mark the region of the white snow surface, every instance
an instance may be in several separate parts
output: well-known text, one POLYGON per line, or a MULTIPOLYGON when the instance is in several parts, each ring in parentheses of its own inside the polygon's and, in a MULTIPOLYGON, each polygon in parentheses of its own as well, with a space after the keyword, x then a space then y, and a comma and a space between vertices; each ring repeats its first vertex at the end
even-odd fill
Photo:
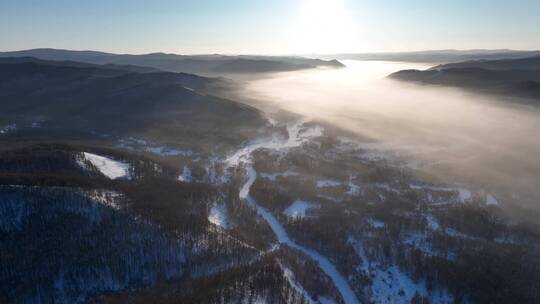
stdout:
POLYGON ((10 132, 15 131, 17 129, 17 125, 15 124, 11 124, 3 127, 0 127, 0 134, 6 134, 10 132))
POLYGON ((267 173, 261 172, 260 175, 261 177, 266 178, 272 181, 277 181, 275 180, 279 177, 282 177, 297 176, 300 174, 291 170, 288 170, 284 172, 274 173, 267 173))
POLYGON ((488 193, 486 196, 486 205, 498 205, 499 203, 497 199, 491 194, 488 193))
POLYGON ((283 211, 284 214, 293 219, 302 218, 306 217, 306 211, 309 209, 316 208, 320 207, 318 206, 320 205, 309 202, 301 200, 296 200, 287 208, 283 211))
POLYGON ((129 177, 129 165, 126 163, 114 160, 113 159, 91 153, 83 152, 84 158, 97 168, 100 172, 106 176, 111 179, 125 178, 129 177))
POLYGON ((370 302, 380 304, 384 303, 409 304, 411 299, 417 291, 421 296, 428 296, 432 303, 453 303, 453 298, 447 291, 428 291, 426 287, 425 282, 421 281, 415 282, 405 273, 400 270, 397 266, 393 265, 386 267, 381 266, 377 263, 372 263, 365 253, 362 244, 358 241, 350 240, 354 246, 358 254, 363 262, 359 269, 372 278, 371 293, 370 302))
POLYGON ((457 187, 439 187, 427 185, 410 185, 410 188, 418 190, 423 190, 425 189, 435 191, 446 191, 448 192, 457 191, 458 197, 459 202, 463 203, 466 202, 472 198, 472 193, 468 189, 457 187))
POLYGON ((220 166, 219 157, 215 156, 212 156, 208 158, 208 162, 205 166, 206 175, 204 179, 203 180, 204 182, 208 182, 215 185, 222 185, 228 182, 229 182, 229 176, 226 174, 222 174, 221 168, 220 166))
POLYGON ((232 155, 228 157, 225 161, 228 167, 232 167, 240 165, 242 163, 250 163, 251 154, 255 151, 259 149, 288 150, 286 149, 297 147, 307 142, 311 139, 322 135, 323 129, 319 126, 306 128, 303 121, 301 121, 296 123, 287 125, 288 138, 275 134, 270 138, 255 141, 240 149, 232 155))
POLYGON ((354 184, 354 183, 349 181, 348 184, 349 189, 345 194, 352 196, 354 196, 359 195, 362 191, 361 187, 358 185, 354 184))
POLYGON ((341 185, 343 184, 339 181, 330 179, 324 179, 326 180, 321 180, 317 182, 316 186, 319 188, 334 187, 336 187, 341 185))
POLYGON ((464 188, 457 188, 458 194, 458 196, 461 202, 464 202, 468 200, 472 197, 472 195, 470 191, 464 188))
POLYGON ((343 201, 343 199, 341 198, 336 197, 322 194, 318 194, 317 197, 330 201, 337 203, 339 203, 343 201))
POLYGON ((385 227, 385 223, 382 221, 371 218, 368 221, 369 225, 375 228, 383 228, 385 227))
POLYGON ((191 182, 193 178, 192 177, 191 171, 188 166, 184 166, 183 171, 183 172, 178 178, 179 181, 184 182, 191 182))
POLYGON ((231 226, 231 224, 228 217, 228 213, 225 205, 216 203, 214 203, 209 213, 208 218, 209 222, 224 229, 229 229, 231 226))
POLYGON ((149 152, 163 156, 190 156, 194 153, 190 150, 184 149, 179 149, 162 146, 148 146, 144 148, 144 149, 149 152))
POLYGON ((294 274, 291 270, 284 266, 280 264, 281 269, 282 267, 283 274, 284 276, 292 287, 300 294, 302 294, 307 301, 307 303, 313 304, 317 303, 312 300, 312 298, 309 294, 296 280, 294 274))
POLYGON ((99 203, 117 210, 121 209, 121 207, 118 202, 119 198, 122 196, 121 193, 115 191, 105 190, 91 190, 84 193, 90 198, 99 203))
POLYGON ((430 214, 426 216, 426 219, 428 223, 428 228, 432 230, 438 230, 439 228, 440 227, 438 222, 433 215, 430 214))

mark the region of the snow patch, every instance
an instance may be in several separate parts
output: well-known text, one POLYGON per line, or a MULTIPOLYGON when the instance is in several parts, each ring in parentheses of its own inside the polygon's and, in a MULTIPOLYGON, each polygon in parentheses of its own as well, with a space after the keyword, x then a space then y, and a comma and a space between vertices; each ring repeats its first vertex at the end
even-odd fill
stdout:
POLYGON ((266 116, 266 118, 268 122, 272 127, 276 127, 278 125, 278 121, 277 121, 274 119, 268 116, 266 116))
POLYGON ((479 240, 482 238, 463 233, 453 228, 446 227, 444 230, 444 232, 448 235, 452 237, 469 239, 472 240, 479 240))
POLYGON ((432 257, 442 257, 451 260, 455 260, 456 256, 454 253, 448 252, 439 252, 435 250, 428 239, 426 234, 420 233, 406 233, 401 236, 402 243, 406 245, 411 246, 421 251, 424 255, 432 257))
POLYGON ((339 181, 330 179, 325 179, 327 180, 322 180, 318 181, 316 185, 318 188, 335 187, 342 185, 343 184, 339 181))
POLYGON ((250 163, 251 154, 255 151, 261 149, 286 150, 290 148, 298 147, 309 141, 310 139, 322 136, 323 131, 322 127, 318 126, 308 128, 304 127, 304 122, 302 121, 296 123, 287 125, 288 137, 286 138, 275 133, 271 138, 255 141, 240 149, 230 156, 225 161, 227 167, 234 167, 239 165, 242 163, 250 163))
MULTIPOLYGON (((88 161, 100 171, 104 175, 111 179, 125 178, 129 177, 129 164, 111 159, 106 157, 86 152, 83 152, 84 160, 88 161)), ((83 163, 78 163, 84 168, 87 168, 83 163)))
POLYGON ((370 218, 368 221, 369 225, 375 228, 383 228, 385 227, 385 223, 382 221, 370 218))
POLYGON ((149 146, 144 148, 147 152, 149 152, 163 156, 183 156, 185 157, 193 155, 193 151, 186 149, 177 149, 164 146, 149 146))
POLYGON ((437 230, 439 229, 439 225, 438 222, 433 215, 429 214, 431 215, 426 216, 427 224, 429 229, 433 230, 437 230))
POLYGON ((231 224, 228 217, 228 213, 225 205, 224 204, 220 204, 214 203, 209 213, 208 218, 209 222, 224 229, 229 229, 231 226, 231 224))
POLYGON ((499 205, 499 203, 497 199, 492 195, 488 193, 486 196, 486 205, 499 205))
POLYGON ((457 192, 457 197, 459 202, 464 203, 468 201, 472 198, 472 193, 468 189, 457 187, 440 187, 425 185, 410 185, 410 189, 421 190, 441 191, 448 192, 457 192))
POLYGON ((309 209, 317 208, 320 206, 317 204, 311 203, 306 201, 298 200, 296 200, 287 208, 283 211, 284 214, 291 218, 295 219, 302 218, 306 217, 306 211, 309 209))
POLYGON ((307 300, 307 303, 314 304, 316 303, 312 300, 312 298, 309 294, 296 280, 293 272, 289 269, 280 264, 284 276, 292 287, 307 300))
POLYGON ((279 177, 282 177, 296 176, 300 175, 296 172, 290 170, 286 170, 288 171, 277 173, 271 173, 273 174, 267 173, 260 173, 260 176, 264 178, 266 178, 272 181, 277 181, 275 180, 279 177))
POLYGON ((188 166, 184 166, 182 174, 178 177, 178 180, 182 182, 191 182, 193 178, 192 177, 191 171, 188 166))
POLYGON ((0 134, 6 134, 15 131, 17 129, 17 125, 15 124, 10 124, 0 128, 0 134))
POLYGON ((343 199, 334 197, 332 196, 322 194, 318 194, 317 197, 318 197, 325 200, 331 201, 336 203, 340 203, 344 200, 343 199))
POLYGON ((92 190, 85 193, 85 194, 94 201, 117 210, 121 209, 121 207, 119 203, 119 198, 121 198, 122 194, 118 192, 114 191, 106 190, 92 190))
POLYGON ((362 190, 361 187, 351 182, 347 182, 349 183, 347 184, 349 188, 347 192, 344 193, 348 195, 351 196, 356 196, 360 194, 362 190))
POLYGON ((431 303, 452 303, 453 297, 446 291, 428 291, 425 282, 421 281, 415 282, 405 273, 400 270, 397 266, 393 265, 385 267, 376 262, 370 261, 364 251, 362 244, 358 241, 350 239, 349 241, 353 244, 357 253, 364 263, 358 269, 363 272, 372 279, 370 301, 373 303, 397 303, 408 304, 417 291, 422 296, 430 298, 431 303))

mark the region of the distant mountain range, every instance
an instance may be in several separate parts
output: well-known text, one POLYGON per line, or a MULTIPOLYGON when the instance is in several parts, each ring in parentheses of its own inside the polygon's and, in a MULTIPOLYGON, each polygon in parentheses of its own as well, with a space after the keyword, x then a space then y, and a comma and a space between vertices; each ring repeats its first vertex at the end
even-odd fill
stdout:
POLYGON ((16 125, 18 130, 17 134, 30 133, 44 133, 48 135, 65 132, 69 134, 97 134, 122 137, 142 132, 146 133, 153 132, 163 140, 173 139, 188 142, 201 136, 219 136, 222 143, 239 143, 247 139, 248 134, 255 132, 258 126, 264 125, 264 120, 258 110, 233 101, 208 95, 210 88, 219 85, 223 80, 182 73, 160 72, 148 73, 149 68, 109 64, 104 66, 68 61, 48 61, 31 58, 5 58, 0 60, 0 125, 16 125))
POLYGON ((133 65, 158 69, 163 71, 202 74, 250 73, 262 73, 269 72, 290 71, 322 67, 339 68, 345 66, 337 60, 324 60, 289 56, 251 56, 247 55, 237 56, 213 55, 184 55, 157 53, 139 55, 115 54, 93 51, 78 51, 55 49, 32 49, 28 50, 9 52, 0 52, 0 57, 32 57, 44 60, 67 61, 74 61, 95 64, 133 65))
POLYGON ((436 66, 430 69, 437 70, 457 68, 478 68, 492 70, 540 70, 540 54, 537 56, 514 59, 488 60, 472 60, 463 62, 453 63, 444 64, 436 66))
POLYGON ((44 60, 33 57, 0 57, 0 64, 30 63, 29 62, 51 66, 67 66, 85 68, 94 68, 116 70, 126 71, 131 72, 140 73, 163 72, 157 68, 138 66, 130 65, 107 64, 101 65, 67 60, 44 60))
POLYGON ((540 51, 525 51, 501 49, 495 50, 486 50, 478 49, 476 50, 436 50, 424 51, 402 52, 361 53, 354 53, 329 55, 329 58, 335 58, 341 60, 370 60, 393 61, 413 62, 436 63, 446 63, 459 62, 473 60, 486 60, 513 59, 540 56, 540 51))
MULTIPOLYGON (((138 56, 118 55, 126 61, 99 61, 114 55, 95 52, 56 51, 55 60, 23 56, 0 58, 0 303, 195 303, 206 304, 229 303, 538 303, 540 286, 540 232, 538 210, 520 208, 516 201, 533 202, 537 196, 507 187, 485 186, 472 175, 459 184, 422 170, 424 162, 407 162, 408 149, 368 139, 315 120, 305 121, 287 112, 271 121, 255 108, 221 97, 230 84, 226 79, 165 71, 189 62, 202 69, 201 61, 215 73, 249 73, 313 67, 320 61, 302 58, 278 60, 273 57, 226 57, 212 54, 183 62, 177 55, 155 54, 138 56), (512 214, 525 214, 531 223, 514 221, 512 214)), ((477 62, 438 66, 429 70, 397 73, 425 83, 466 86, 468 81, 490 88, 492 84, 538 83, 536 63, 531 62, 477 62), (442 81, 454 74, 452 82, 442 81)), ((439 173, 453 168, 437 161, 439 173)), ((538 176, 532 176, 528 183, 534 185, 538 176)))
POLYGON ((530 98, 536 100, 540 100, 540 56, 528 58, 496 60, 478 60, 439 65, 423 71, 417 70, 403 70, 392 74, 388 77, 399 80, 410 81, 433 85, 442 85, 463 88, 484 93, 514 96, 530 98))

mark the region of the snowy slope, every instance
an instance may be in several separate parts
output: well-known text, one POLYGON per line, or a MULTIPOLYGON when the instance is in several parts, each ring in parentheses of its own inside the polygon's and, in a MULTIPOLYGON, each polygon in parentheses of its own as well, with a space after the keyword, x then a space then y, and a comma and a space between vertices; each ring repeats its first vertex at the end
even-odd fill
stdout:
POLYGON ((300 200, 296 200, 287 208, 282 212, 289 217, 294 219, 298 218, 302 218, 306 217, 306 211, 309 209, 320 207, 316 204, 305 201, 300 200))
POLYGON ((227 229, 231 227, 231 224, 229 220, 227 210, 225 205, 214 203, 209 213, 208 218, 209 222, 224 229, 227 229))
MULTIPOLYGON (((99 171, 110 179, 125 178, 129 177, 129 165, 125 163, 118 161, 102 156, 86 152, 83 152, 84 158, 97 168, 99 171)), ((84 164, 81 165, 84 167, 84 164)))

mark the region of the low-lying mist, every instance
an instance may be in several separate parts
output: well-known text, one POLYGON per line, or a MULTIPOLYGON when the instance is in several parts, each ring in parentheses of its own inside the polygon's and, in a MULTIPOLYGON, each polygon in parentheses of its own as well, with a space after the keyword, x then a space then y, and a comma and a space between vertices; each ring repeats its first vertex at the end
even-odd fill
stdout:
POLYGON ((540 194, 540 113, 537 108, 521 105, 513 100, 473 94, 455 89, 404 83, 384 78, 390 73, 404 69, 424 69, 428 67, 416 64, 383 62, 345 61, 346 69, 321 69, 296 72, 277 73, 253 80, 247 80, 241 93, 256 106, 272 114, 283 110, 332 124, 355 134, 372 149, 376 149, 383 153, 393 152, 414 162, 425 164, 421 169, 447 182, 458 183, 477 189, 483 189, 496 194, 503 205, 529 209, 540 210, 540 204, 536 202, 540 194))

